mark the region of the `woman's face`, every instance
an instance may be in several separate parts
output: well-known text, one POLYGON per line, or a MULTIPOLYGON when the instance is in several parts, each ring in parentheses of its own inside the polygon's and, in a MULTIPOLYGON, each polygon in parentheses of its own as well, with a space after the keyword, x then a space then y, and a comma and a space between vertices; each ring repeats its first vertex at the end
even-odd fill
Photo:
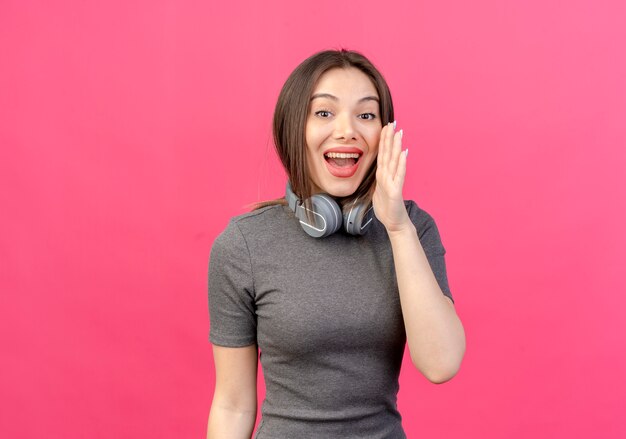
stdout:
POLYGON ((306 124, 306 140, 309 171, 313 184, 313 193, 323 192, 336 197, 349 196, 356 191, 376 157, 382 127, 379 109, 379 97, 371 80, 363 72, 356 68, 333 68, 322 75, 315 87, 310 100, 309 115, 306 124))

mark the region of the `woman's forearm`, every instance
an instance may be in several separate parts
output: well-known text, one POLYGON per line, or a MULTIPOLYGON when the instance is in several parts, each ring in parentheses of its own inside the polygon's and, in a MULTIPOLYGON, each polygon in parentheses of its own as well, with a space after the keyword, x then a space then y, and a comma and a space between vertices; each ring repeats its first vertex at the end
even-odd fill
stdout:
POLYGON ((461 322, 457 315, 453 304, 442 292, 434 275, 416 232, 415 226, 411 223, 407 223, 406 227, 388 234, 391 242, 405 328, 410 353, 414 366, 431 381, 437 383, 445 382, 453 377, 459 369, 465 350, 465 333, 461 322))
POLYGON ((207 432, 207 439, 250 439, 253 431, 256 419, 256 407, 252 410, 240 410, 232 408, 221 407, 214 401, 209 416, 207 432))

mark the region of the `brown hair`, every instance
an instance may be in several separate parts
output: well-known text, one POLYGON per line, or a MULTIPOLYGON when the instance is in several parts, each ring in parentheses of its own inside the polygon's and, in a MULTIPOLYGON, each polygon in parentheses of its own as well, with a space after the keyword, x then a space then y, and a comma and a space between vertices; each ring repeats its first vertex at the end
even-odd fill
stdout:
MULTIPOLYGON (((359 52, 341 49, 321 51, 304 60, 288 77, 279 95, 273 118, 273 135, 275 148, 286 172, 294 193, 304 202, 307 209, 312 209, 308 199, 312 194, 312 185, 306 155, 306 140, 305 133, 307 119, 309 115, 309 105, 310 97, 320 77, 327 71, 333 68, 357 68, 368 76, 374 85, 379 97, 379 108, 382 127, 394 119, 393 104, 389 88, 383 76, 369 60, 359 52)), ((357 190, 349 196, 339 199, 340 205, 345 206, 359 197, 360 203, 370 204, 374 188, 376 168, 375 159, 357 190)), ((253 210, 272 205, 287 203, 284 197, 283 198, 257 203, 253 210)))

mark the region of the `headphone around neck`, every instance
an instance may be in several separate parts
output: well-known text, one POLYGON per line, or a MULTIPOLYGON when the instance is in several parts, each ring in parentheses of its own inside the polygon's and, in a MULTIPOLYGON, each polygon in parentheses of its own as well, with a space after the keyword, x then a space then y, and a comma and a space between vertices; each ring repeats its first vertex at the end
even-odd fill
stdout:
POLYGON ((309 199, 312 207, 311 212, 313 215, 311 222, 307 216, 307 209, 302 201, 293 193, 290 182, 287 182, 286 193, 286 199, 289 206, 299 220, 301 226, 306 233, 315 238, 320 238, 328 236, 339 230, 342 226, 347 233, 353 235, 363 235, 372 221, 374 214, 372 206, 359 203, 355 200, 347 211, 343 214, 341 208, 333 198, 326 194, 315 194, 309 199))

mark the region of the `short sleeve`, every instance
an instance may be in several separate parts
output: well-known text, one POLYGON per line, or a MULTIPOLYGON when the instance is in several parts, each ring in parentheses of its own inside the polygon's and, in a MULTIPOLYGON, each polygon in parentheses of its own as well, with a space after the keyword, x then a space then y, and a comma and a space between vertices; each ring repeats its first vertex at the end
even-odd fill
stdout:
POLYGON ((231 347, 240 347, 256 343, 256 319, 253 276, 250 255, 244 236, 234 220, 231 220, 227 228, 215 239, 210 252, 208 285, 210 325, 210 341, 217 345, 231 347))
POLYGON ((442 243, 438 229, 432 216, 425 211, 419 208, 414 201, 408 201, 408 211, 411 219, 416 228, 420 242, 424 250, 434 275, 443 294, 447 296, 454 302, 448 283, 445 261, 445 255, 446 251, 442 243))

